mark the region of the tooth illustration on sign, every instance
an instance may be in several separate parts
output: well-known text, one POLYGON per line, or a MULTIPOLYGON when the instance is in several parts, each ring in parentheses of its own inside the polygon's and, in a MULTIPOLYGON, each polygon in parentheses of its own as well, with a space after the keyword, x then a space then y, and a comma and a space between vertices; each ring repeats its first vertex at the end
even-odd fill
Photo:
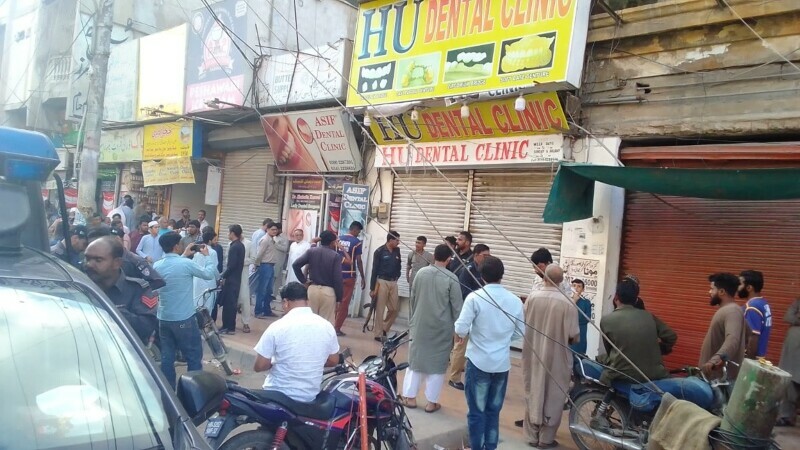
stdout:
POLYGON ((385 63, 362 67, 360 73, 358 86, 360 86, 360 92, 366 93, 389 89, 392 87, 392 80, 394 76, 394 62, 385 63))
POLYGON ((508 73, 534 69, 549 66, 553 57, 552 45, 555 40, 555 36, 548 37, 536 35, 531 36, 527 36, 515 42, 504 44, 504 53, 500 62, 500 68, 503 73, 508 73))
POLYGON ((495 45, 492 43, 448 51, 445 63, 444 81, 451 82, 487 78, 492 74, 492 70, 494 58, 494 51, 495 45))

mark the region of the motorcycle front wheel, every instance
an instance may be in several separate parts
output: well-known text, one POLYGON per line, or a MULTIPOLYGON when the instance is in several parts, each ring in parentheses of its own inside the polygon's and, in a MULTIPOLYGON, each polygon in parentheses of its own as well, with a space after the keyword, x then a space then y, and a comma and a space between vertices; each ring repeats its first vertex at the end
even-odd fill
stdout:
MULTIPOLYGON (((587 391, 577 396, 570 410, 569 417, 569 424, 577 424, 582 425, 599 433, 609 434, 619 438, 631 435, 633 431, 630 427, 627 413, 616 399, 612 399, 607 409, 601 417, 597 417, 598 409, 604 398, 605 393, 597 391, 587 391), (598 428, 598 420, 609 428, 598 428)), ((613 450, 620 448, 612 444, 595 439, 590 436, 571 431, 572 438, 580 450, 613 450)), ((634 438, 629 437, 632 441, 634 438)))
MULTIPOLYGON (((232 437, 220 446, 219 450, 269 450, 273 448, 272 444, 274 437, 273 433, 263 429, 247 431, 232 437)), ((285 442, 281 444, 280 450, 289 450, 288 446, 285 442)))

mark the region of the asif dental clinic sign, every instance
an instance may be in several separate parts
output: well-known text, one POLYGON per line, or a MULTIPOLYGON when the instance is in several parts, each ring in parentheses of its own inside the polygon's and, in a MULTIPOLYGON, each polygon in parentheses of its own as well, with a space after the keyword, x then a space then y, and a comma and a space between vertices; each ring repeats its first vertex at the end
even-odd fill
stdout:
POLYGON ((347 106, 364 106, 461 95, 508 88, 530 87, 536 84, 545 84, 548 90, 573 89, 580 86, 591 1, 585 0, 377 0, 360 4, 354 47, 347 106))

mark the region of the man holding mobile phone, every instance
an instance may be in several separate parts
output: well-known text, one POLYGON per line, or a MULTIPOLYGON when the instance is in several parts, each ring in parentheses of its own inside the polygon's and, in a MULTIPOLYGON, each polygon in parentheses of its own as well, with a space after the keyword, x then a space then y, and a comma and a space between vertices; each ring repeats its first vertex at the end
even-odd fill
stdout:
POLYGON ((196 306, 193 297, 193 277, 212 280, 217 276, 216 261, 208 258, 202 268, 189 259, 196 252, 208 257, 208 249, 195 244, 185 247, 181 244, 181 237, 177 232, 171 231, 159 237, 159 244, 165 255, 163 259, 156 262, 154 268, 162 275, 167 285, 159 290, 158 318, 161 342, 161 370, 170 385, 175 389, 176 377, 174 363, 178 348, 186 358, 189 371, 202 370, 202 343, 199 327, 195 315, 196 306))

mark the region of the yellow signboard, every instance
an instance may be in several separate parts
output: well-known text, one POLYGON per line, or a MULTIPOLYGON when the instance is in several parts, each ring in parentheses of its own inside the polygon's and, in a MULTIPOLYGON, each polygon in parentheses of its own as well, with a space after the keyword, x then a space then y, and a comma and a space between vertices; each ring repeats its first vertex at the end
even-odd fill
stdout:
POLYGON ((192 164, 190 157, 179 157, 177 158, 166 158, 159 161, 143 161, 142 166, 142 170, 144 186, 167 185, 186 183, 191 184, 195 183, 192 164))
POLYGON ((174 122, 146 125, 144 127, 143 154, 142 160, 156 160, 165 158, 180 157, 189 157, 193 155, 194 131, 194 123, 191 121, 174 122))
POLYGON ((383 117, 373 117, 370 128, 379 145, 406 144, 410 138, 414 142, 458 141, 510 136, 552 134, 563 133, 568 127, 567 121, 556 93, 525 94, 525 110, 516 112, 515 105, 517 98, 510 98, 469 104, 470 113, 468 118, 461 118, 460 103, 449 107, 433 108, 418 110, 419 117, 417 121, 412 120, 410 111, 402 115, 383 117))
POLYGON ((377 0, 360 5, 347 102, 348 106, 362 106, 458 95, 508 88, 530 87, 535 84, 552 83, 553 90, 561 88, 577 88, 580 83, 591 2, 586 0, 377 0))

